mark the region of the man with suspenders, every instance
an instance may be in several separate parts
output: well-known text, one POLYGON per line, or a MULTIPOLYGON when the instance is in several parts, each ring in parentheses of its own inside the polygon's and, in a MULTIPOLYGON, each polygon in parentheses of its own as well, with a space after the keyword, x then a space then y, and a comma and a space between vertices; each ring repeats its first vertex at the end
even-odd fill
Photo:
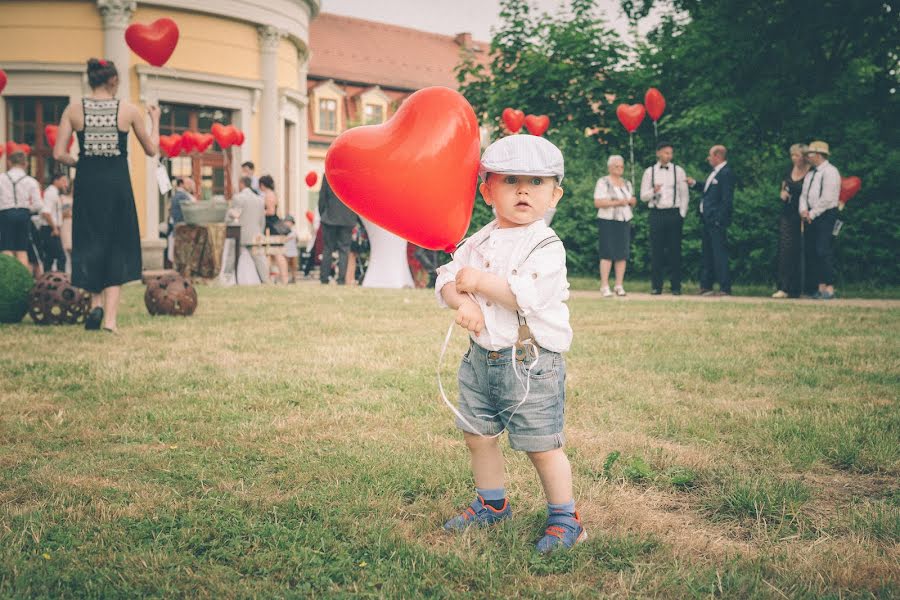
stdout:
POLYGON ((671 274, 671 290, 673 295, 681 295, 681 256, 682 232, 684 220, 687 214, 689 198, 688 182, 684 170, 672 162, 674 151, 671 143, 662 141, 657 145, 657 163, 646 169, 641 180, 640 199, 648 203, 650 210, 651 276, 651 294, 658 295, 662 293, 664 277, 664 266, 667 261, 671 274))
POLYGON ((38 181, 26 174, 27 156, 22 152, 16 152, 8 156, 10 167, 8 171, 0 175, 0 250, 5 254, 13 256, 31 271, 28 255, 28 247, 31 242, 30 238, 31 216, 39 212, 43 206, 38 181))

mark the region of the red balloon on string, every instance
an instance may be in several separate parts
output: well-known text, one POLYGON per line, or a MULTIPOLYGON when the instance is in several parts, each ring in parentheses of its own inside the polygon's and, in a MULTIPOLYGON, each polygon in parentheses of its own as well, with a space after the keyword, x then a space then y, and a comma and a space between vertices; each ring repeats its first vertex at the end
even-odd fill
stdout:
POLYGON ((307 221, 312 224, 314 221, 314 215, 313 211, 309 210, 305 212, 305 214, 307 221))
POLYGON ((207 133, 198 133, 193 135, 193 139, 195 147, 198 153, 204 153, 212 144, 215 140, 214 135, 207 133))
POLYGON ((507 107, 502 112, 502 119, 506 127, 510 133, 517 133, 521 128, 525 121, 526 116, 524 112, 520 110, 507 107))
POLYGON ((665 98, 659 90, 655 88, 649 88, 645 95, 645 104, 647 113, 654 122, 659 120, 663 113, 666 105, 665 98))
POLYGON ((6 73, 4 70, 0 69, 0 93, 2 93, 5 88, 8 81, 8 78, 6 73))
POLYGON ((443 87, 430 87, 417 91, 408 98, 385 124, 353 128, 340 135, 332 144, 325 158, 325 172, 332 189, 347 206, 365 218, 421 247, 452 252, 468 228, 474 206, 480 150, 480 131, 475 113, 464 97, 456 91, 443 87))
POLYGON ((181 145, 184 152, 189 154, 193 152, 197 149, 197 141, 196 136, 199 135, 195 132, 190 130, 186 130, 182 135, 181 145))
POLYGON ((309 171, 305 177, 305 181, 308 187, 312 187, 315 186, 318 180, 318 175, 316 171, 309 171))
POLYGON ((178 134, 168 135, 169 136, 163 135, 159 136, 159 145, 162 150, 169 158, 173 158, 179 155, 182 150, 182 136, 178 134))
POLYGON ((211 127, 211 133, 217 143, 223 150, 228 148, 234 143, 233 136, 228 128, 220 123, 216 122, 211 127))
POLYGON ((525 117, 524 122, 526 128, 532 135, 541 136, 546 132, 550 124, 550 118, 546 115, 542 115, 538 116, 534 115, 529 115, 525 117))
POLYGON ((629 133, 633 133, 640 125, 644 118, 646 111, 645 107, 641 104, 628 105, 623 103, 618 105, 616 112, 617 116, 621 123, 629 133))
POLYGON ((234 144, 238 146, 242 146, 245 140, 245 136, 242 130, 235 128, 235 142, 234 144))
POLYGON ((139 56, 152 65, 159 67, 164 65, 172 55, 179 39, 179 32, 177 24, 171 18, 161 18, 148 25, 135 23, 126 28, 125 37, 127 45, 139 56))
POLYGON ((860 191, 862 183, 861 179, 857 176, 842 177, 839 196, 839 203, 844 204, 857 194, 860 191))
MULTIPOLYGON (((55 147, 58 131, 58 125, 47 125, 44 130, 45 138, 51 151, 55 147)), ((70 139, 67 145, 67 152, 70 151, 75 139, 73 135, 70 139)))

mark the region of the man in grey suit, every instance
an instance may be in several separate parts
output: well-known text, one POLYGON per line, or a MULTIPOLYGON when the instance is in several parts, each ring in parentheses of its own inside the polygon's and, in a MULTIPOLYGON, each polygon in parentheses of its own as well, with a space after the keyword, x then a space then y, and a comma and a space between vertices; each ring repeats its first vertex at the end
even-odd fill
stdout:
POLYGON ((262 283, 269 283, 269 268, 267 258, 262 254, 254 255, 251 245, 257 238, 263 235, 265 224, 265 217, 264 200, 251 189, 252 181, 250 177, 245 176, 240 178, 238 184, 239 192, 232 199, 232 204, 229 212, 232 217, 237 219, 241 228, 240 237, 241 246, 247 247, 251 254, 258 274, 262 283))

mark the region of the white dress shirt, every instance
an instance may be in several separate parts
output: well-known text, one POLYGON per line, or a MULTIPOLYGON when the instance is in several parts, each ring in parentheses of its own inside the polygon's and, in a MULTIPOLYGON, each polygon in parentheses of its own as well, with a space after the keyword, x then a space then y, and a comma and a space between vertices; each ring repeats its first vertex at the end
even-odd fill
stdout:
POLYGON ((0 175, 0 210, 16 208, 27 208, 33 213, 38 213, 42 206, 42 202, 39 183, 32 177, 28 176, 21 167, 14 167, 0 175), (14 191, 13 181, 16 183, 14 191))
POLYGON ((50 225, 43 215, 50 215, 55 226, 61 227, 62 223, 62 203, 59 191, 55 185, 51 184, 45 189, 43 199, 43 207, 40 213, 41 214, 40 225, 41 227, 50 225))
POLYGON ((799 202, 799 213, 808 210, 810 218, 813 219, 830 209, 838 207, 841 182, 841 177, 836 167, 826 160, 820 165, 810 170, 805 176, 799 202))
POLYGON ((689 200, 689 190, 684 170, 673 163, 663 166, 659 162, 646 169, 641 180, 641 188, 640 200, 649 203, 652 208, 665 209, 678 208, 682 218, 686 218, 689 200), (654 185, 661 185, 661 191, 657 194, 654 190, 654 185))
MULTIPOLYGON (((594 192, 594 200, 627 200, 633 197, 633 192, 630 181, 624 180, 624 187, 618 187, 613 184, 610 178, 608 176, 598 179, 594 192)), ((617 207, 605 208, 599 208, 597 214, 597 218, 606 220, 625 221, 630 221, 633 217, 631 206, 626 205, 617 207)))
MULTIPOLYGON (((550 351, 565 352, 570 348, 573 334, 569 321, 569 310, 565 303, 569 297, 565 249, 561 241, 533 250, 543 241, 556 235, 541 219, 527 226, 498 229, 496 219, 466 240, 455 253, 451 262, 438 268, 435 288, 438 303, 443 307, 448 307, 441 294, 442 287, 453 281, 461 268, 468 266, 497 275, 507 281, 519 307, 519 313, 524 317, 537 344, 550 351)), ((485 349, 495 351, 513 347, 518 340, 519 321, 516 312, 475 294, 475 299, 484 315, 485 327, 479 335, 470 332, 471 339, 485 349)))

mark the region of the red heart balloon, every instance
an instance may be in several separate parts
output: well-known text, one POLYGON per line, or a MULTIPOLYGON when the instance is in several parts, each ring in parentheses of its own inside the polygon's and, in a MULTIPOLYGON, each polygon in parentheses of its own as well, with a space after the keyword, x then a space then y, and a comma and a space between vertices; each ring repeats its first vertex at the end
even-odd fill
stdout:
POLYGON ((183 151, 189 154, 193 152, 197 149, 197 141, 196 136, 198 135, 195 131, 187 130, 182 134, 181 145, 183 151))
POLYGON ((623 103, 618 105, 616 112, 617 116, 621 123, 629 133, 633 133, 640 125, 644 118, 646 112, 645 107, 641 104, 628 105, 623 103))
POLYGON ((507 129, 512 133, 517 133, 521 128, 525 121, 525 113, 520 110, 507 107, 502 112, 502 119, 507 129))
MULTIPOLYGON (((50 149, 52 150, 56 144, 58 129, 58 125, 47 125, 44 130, 46 140, 50 149)), ((74 142, 74 134, 70 139, 67 145, 67 152, 70 151, 72 146, 74 142)))
POLYGON ((305 181, 308 187, 312 187, 315 186, 318 180, 318 174, 314 171, 309 171, 305 177, 305 181))
POLYGON ((235 140, 235 145, 240 146, 242 146, 245 140, 245 136, 243 131, 239 129, 235 128, 236 139, 235 140))
POLYGON ((198 153, 204 153, 212 144, 215 140, 214 135, 207 133, 198 133, 194 135, 194 144, 196 149, 198 153))
POLYGON ((159 138, 159 146, 169 158, 173 158, 179 155, 182 149, 182 135, 177 134, 167 136, 162 134, 159 138))
POLYGON ((148 25, 135 23, 126 28, 125 37, 127 45, 139 56, 152 65, 159 67, 164 65, 172 55, 179 39, 179 32, 177 24, 171 18, 161 18, 148 25))
POLYGON ((532 135, 541 136, 546 132, 550 124, 550 118, 546 115, 542 115, 538 116, 534 115, 529 115, 525 117, 524 122, 526 128, 532 135))
POLYGON ((220 123, 214 123, 211 127, 211 133, 220 147, 224 150, 234 144, 234 137, 228 128, 220 123))
POLYGON ((4 70, 0 69, 0 93, 2 93, 5 88, 6 85, 8 80, 6 72, 4 70))
POLYGON ((862 180, 857 176, 842 177, 839 198, 839 203, 845 203, 857 194, 861 188, 862 180))
POLYGON ((649 88, 645 95, 645 102, 646 110, 652 121, 658 121, 664 112, 666 104, 664 97, 658 89, 654 88, 649 88))
POLYGON ((6 142, 6 152, 8 156, 13 154, 17 152, 22 152, 27 155, 31 153, 31 149, 30 145, 26 144, 19 144, 13 141, 6 142))
POLYGON ((346 131, 333 142, 325 158, 326 176, 333 190, 346 205, 367 219, 421 247, 452 252, 468 230, 474 204, 480 148, 480 132, 474 111, 464 97, 456 91, 442 87, 430 87, 417 91, 408 98, 385 124, 357 127, 346 131))
POLYGON ((314 221, 314 215, 313 211, 312 211, 307 210, 305 214, 306 218, 309 223, 313 223, 314 221))

